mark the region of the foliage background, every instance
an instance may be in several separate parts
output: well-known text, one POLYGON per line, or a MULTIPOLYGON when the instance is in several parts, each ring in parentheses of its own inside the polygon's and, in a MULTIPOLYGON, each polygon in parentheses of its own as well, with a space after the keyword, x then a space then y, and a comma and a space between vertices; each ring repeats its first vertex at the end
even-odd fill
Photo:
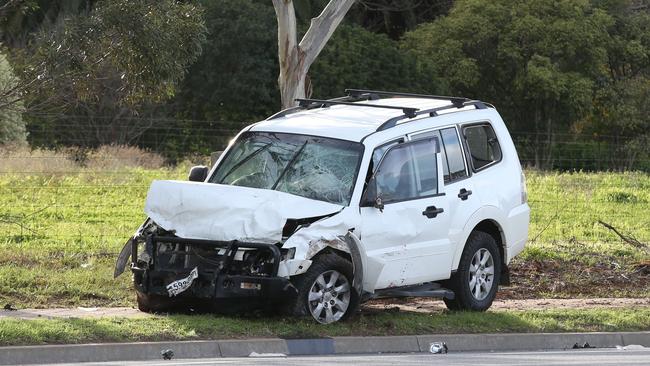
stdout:
MULTIPOLYGON (((650 112, 650 12, 647 0, 372 0, 362 0, 354 6, 310 70, 313 97, 337 97, 348 87, 441 94, 461 95, 494 103, 504 116, 525 163, 544 169, 650 170, 650 112)), ((279 109, 276 21, 271 3, 252 0, 115 0, 0 0, 0 37, 11 68, 19 80, 18 87, 2 96, 19 98, 25 110, 1 122, 16 131, 9 140, 24 140, 21 126, 25 123, 31 147, 69 147, 92 148, 107 144, 135 145, 162 153, 171 163, 196 153, 204 154, 223 148, 241 127, 266 117, 279 109)), ((294 0, 300 28, 304 31, 327 0, 294 0)))

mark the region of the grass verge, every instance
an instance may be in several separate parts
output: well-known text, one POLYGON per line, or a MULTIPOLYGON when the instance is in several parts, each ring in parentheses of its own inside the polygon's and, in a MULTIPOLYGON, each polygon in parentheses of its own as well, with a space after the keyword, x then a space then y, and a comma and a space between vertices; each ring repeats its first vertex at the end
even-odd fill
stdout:
POLYGON ((430 314, 394 313, 363 314, 347 322, 324 326, 307 319, 283 318, 247 318, 210 315, 174 315, 149 318, 128 319, 124 318, 25 320, 0 319, 0 345, 22 345, 72 343, 150 341, 255 338, 279 337, 284 338, 307 338, 341 336, 368 336, 465 333, 509 333, 544 332, 644 331, 650 330, 650 308, 630 309, 601 309, 522 311, 498 311, 482 313, 456 312, 452 313, 444 311, 430 314))
MULTIPOLYGON (((186 179, 188 167, 148 169, 128 167, 143 159, 135 157, 125 166, 124 159, 109 160, 103 165, 82 168, 64 165, 54 171, 42 170, 54 166, 51 156, 43 156, 38 166, 12 165, 13 160, 0 157, 0 305, 11 304, 19 308, 37 307, 114 306, 133 306, 134 295, 128 274, 115 279, 111 277, 115 258, 126 240, 144 220, 143 205, 148 187, 153 179, 186 179)), ((614 233, 597 223, 602 220, 650 245, 650 173, 562 173, 526 171, 531 210, 530 240, 524 252, 516 258, 511 267, 513 287, 501 295, 513 298, 560 297, 650 297, 650 267, 637 264, 648 260, 648 251, 624 243, 614 233)))

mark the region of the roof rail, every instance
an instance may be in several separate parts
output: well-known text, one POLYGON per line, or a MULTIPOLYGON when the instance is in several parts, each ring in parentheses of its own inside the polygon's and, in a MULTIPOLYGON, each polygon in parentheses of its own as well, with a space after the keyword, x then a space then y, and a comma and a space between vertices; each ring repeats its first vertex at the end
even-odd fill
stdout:
POLYGON ((419 110, 418 108, 384 105, 369 104, 359 103, 348 101, 337 100, 307 99, 296 99, 299 103, 299 107, 310 109, 315 108, 329 107, 331 105, 348 105, 360 107, 366 107, 388 109, 395 109, 402 110, 405 116, 409 118, 414 118, 419 110))
POLYGON ((385 130, 396 126, 398 122, 406 118, 410 119, 418 116, 428 114, 432 117, 440 115, 437 112, 450 109, 458 109, 463 108, 469 106, 474 106, 478 109, 487 109, 488 105, 483 102, 475 100, 467 100, 460 105, 457 104, 453 104, 430 109, 422 110, 417 111, 414 117, 405 114, 401 116, 394 117, 388 120, 379 126, 376 130, 377 132, 385 130))
POLYGON ((346 96, 339 97, 325 100, 321 99, 295 99, 299 102, 298 106, 285 109, 267 118, 269 120, 278 118, 307 109, 328 107, 331 105, 349 105, 354 106, 402 110, 403 115, 394 117, 388 120, 379 126, 376 131, 382 131, 393 127, 400 121, 406 118, 410 119, 421 115, 428 114, 431 116, 437 116, 439 111, 456 108, 457 109, 463 108, 472 105, 479 109, 485 109, 489 107, 495 108, 489 104, 483 102, 462 97, 456 97, 383 91, 360 89, 345 89, 346 96), (421 110, 417 108, 388 105, 382 105, 358 103, 358 101, 382 99, 380 97, 409 97, 451 101, 452 104, 425 110, 421 110))
MULTIPOLYGON (((287 115, 298 112, 307 108, 301 104, 297 106, 288 108, 274 114, 267 118, 266 120, 270 120, 286 116, 287 115)), ((346 95, 347 96, 338 97, 326 100, 329 102, 338 102, 336 101, 345 102, 351 102, 359 99, 359 98, 346 95)))
POLYGON ((456 97, 420 94, 398 92, 380 91, 360 89, 345 89, 345 91, 348 95, 352 97, 363 98, 364 96, 371 100, 376 99, 381 96, 396 97, 410 97, 451 101, 453 105, 458 108, 462 107, 463 103, 470 101, 470 99, 462 97, 456 97))

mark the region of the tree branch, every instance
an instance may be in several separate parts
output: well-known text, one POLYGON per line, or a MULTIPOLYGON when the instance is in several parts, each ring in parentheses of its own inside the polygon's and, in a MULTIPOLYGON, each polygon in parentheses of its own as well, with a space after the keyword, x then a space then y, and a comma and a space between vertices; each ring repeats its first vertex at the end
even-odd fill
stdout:
POLYGON ((627 243, 635 247, 639 248, 644 249, 650 253, 650 247, 646 244, 641 242, 635 238, 631 235, 626 235, 620 232, 613 226, 601 220, 598 220, 598 223, 610 230, 614 232, 622 240, 627 243))
POLYGON ((306 71, 311 65, 324 47, 327 42, 350 8, 355 2, 355 0, 331 0, 318 17, 312 19, 310 26, 299 44, 299 48, 305 54, 305 58, 303 66, 306 71))

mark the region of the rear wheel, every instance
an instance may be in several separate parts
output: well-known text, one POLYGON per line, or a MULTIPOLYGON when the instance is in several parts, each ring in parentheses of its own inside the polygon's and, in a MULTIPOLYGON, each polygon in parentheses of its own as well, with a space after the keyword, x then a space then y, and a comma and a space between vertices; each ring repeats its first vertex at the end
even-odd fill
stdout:
POLYGON ((484 232, 476 231, 471 234, 465 247, 457 271, 448 282, 448 286, 455 292, 455 300, 444 299, 445 303, 450 310, 462 310, 485 311, 490 307, 497 293, 501 270, 501 260, 496 242, 492 236, 484 232))
POLYGON ((351 262, 333 253, 326 253, 315 258, 306 273, 295 277, 292 280, 298 291, 298 295, 290 305, 290 312, 295 315, 310 315, 319 323, 327 324, 346 319, 357 310, 360 298, 352 286, 353 274, 353 268, 351 262))

